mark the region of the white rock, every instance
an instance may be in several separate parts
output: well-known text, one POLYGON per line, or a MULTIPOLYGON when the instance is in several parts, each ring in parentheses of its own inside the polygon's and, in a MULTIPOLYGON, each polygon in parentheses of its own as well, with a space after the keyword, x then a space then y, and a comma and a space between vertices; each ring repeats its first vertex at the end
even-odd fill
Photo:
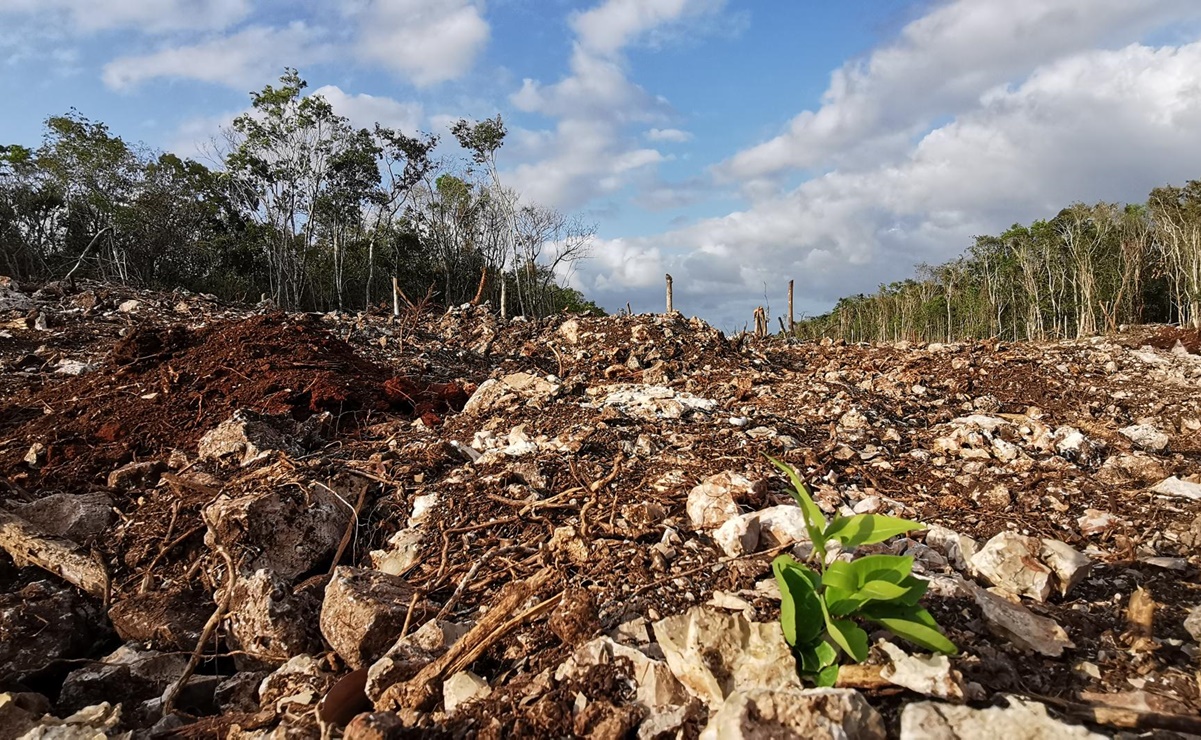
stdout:
POLYGON ((1081 534, 1088 536, 1102 534, 1114 528, 1120 522, 1110 513, 1089 508, 1085 510, 1084 514, 1077 519, 1081 534))
POLYGON ((979 551, 979 544, 975 539, 938 525, 930 525, 926 531, 925 544, 945 556, 952 566, 962 572, 966 572, 972 557, 979 551))
POLYGON ((578 320, 574 319, 569 319, 561 324, 557 332, 568 343, 574 345, 579 343, 579 338, 580 326, 578 320))
POLYGON ((427 494, 415 496, 413 500, 412 509, 408 522, 410 527, 415 527, 424 523, 428 518, 430 514, 439 502, 439 496, 436 492, 427 494))
POLYGON ((811 541, 805 526, 804 516, 800 507, 794 504, 786 504, 768 508, 757 512, 760 528, 759 549, 768 549, 795 543, 811 541))
POLYGON ((786 688, 778 690, 760 689, 736 692, 728 697, 700 735, 701 740, 766 740, 770 738, 802 738, 810 740, 882 740, 887 736, 883 720, 859 692, 849 689, 813 689, 786 688))
POLYGON ((141 302, 135 299, 131 299, 125 301, 118 305, 117 310, 122 313, 130 313, 136 310, 141 304, 141 302))
POLYGON ((1085 555, 1075 550, 1064 542, 1051 539, 1043 538, 1040 556, 1042 560, 1055 574, 1059 583, 1060 595, 1065 596, 1090 573, 1093 561, 1085 555))
POLYGON ((590 668, 597 665, 613 665, 620 659, 629 661, 633 669, 632 679, 636 687, 634 702, 653 712, 661 711, 665 707, 687 704, 691 697, 664 661, 652 659, 640 650, 617 643, 607 636, 601 636, 582 645, 556 670, 555 677, 557 681, 581 676, 590 668))
POLYGON ((986 624, 992 632, 1003 639, 1009 640, 1020 649, 1033 651, 1049 657, 1060 657, 1065 648, 1076 647, 1062 627, 1053 620, 1035 615, 1026 608, 969 583, 965 583, 966 588, 974 597, 977 604, 981 609, 986 624))
POLYGON ((770 688, 801 687, 794 658, 778 622, 760 623, 750 622, 741 614, 727 614, 705 607, 694 607, 686 613, 666 618, 653 625, 654 634, 675 677, 692 693, 712 708, 719 707, 732 692, 770 688))
POLYGON ((753 494, 755 487, 752 482, 740 474, 730 471, 726 471, 709 477, 689 492, 686 509, 690 521, 695 529, 713 529, 719 527, 730 519, 739 515, 739 507, 737 501, 753 494))
POLYGON ((631 417, 652 421, 663 419, 678 419, 690 412, 708 413, 717 408, 716 400, 703 398, 667 387, 641 384, 618 384, 589 390, 590 394, 602 392, 608 393, 601 402, 602 406, 612 407, 631 417))
MULTIPOLYGON (((323 647, 315 624, 319 612, 317 600, 311 596, 294 594, 291 585, 285 580, 265 569, 260 569, 237 580, 231 598, 228 622, 228 639, 233 648, 250 653, 252 665, 262 661, 279 664, 296 655, 317 652, 323 647)), ((240 663, 246 659, 239 656, 236 660, 240 663)))
POLYGON ((443 696, 445 712, 449 715, 454 713, 458 707, 471 701, 484 698, 491 694, 491 688, 484 679, 468 671, 460 671, 446 679, 443 683, 443 696))
POLYGON ((1175 475, 1160 482, 1150 489, 1153 492, 1165 495, 1177 497, 1187 498, 1194 501, 1201 500, 1201 484, 1186 481, 1179 479, 1175 475))
POLYGON ((1008 708, 992 707, 982 709, 932 702, 919 702, 906 705, 902 712, 900 736, 901 740, 977 740, 981 738, 1002 738, 1020 740, 1104 740, 1105 736, 1093 733, 1081 726, 1066 724, 1050 717, 1044 705, 1008 695, 1008 708))
POLYGON ((1001 427, 1009 424, 1010 422, 1004 418, 980 414, 974 414, 969 416, 956 418, 949 422, 953 425, 961 427, 972 427, 989 432, 994 432, 1001 427))
POLYGON ((392 575, 400 575, 411 569, 419 561, 424 534, 423 530, 416 528, 408 528, 398 532, 387 540, 388 550, 372 550, 369 555, 373 568, 392 575))
POLYGON ((72 376, 78 376, 92 371, 96 368, 92 365, 82 361, 69 359, 62 359, 56 364, 54 372, 57 374, 72 376))
POLYGON ((731 517, 713 533, 713 539, 728 557, 737 557, 754 552, 758 549, 760 538, 760 522, 757 512, 731 517))
POLYGON ((980 551, 971 558, 971 565, 977 573, 989 583, 1017 596, 1027 596, 1041 602, 1046 600, 1052 591, 1054 574, 1051 569, 1040 561, 1041 543, 1037 538, 1027 537, 1006 531, 998 534, 988 541, 980 551))
POLYGON ((247 466, 270 455, 275 450, 291 448, 291 444, 278 432, 255 413, 247 410, 238 410, 231 417, 208 432, 200 440, 198 446, 199 457, 203 460, 216 460, 231 457, 240 465, 247 466))
POLYGON ((490 379, 481 384, 468 400, 462 412, 468 415, 479 415, 524 403, 539 408, 561 391, 561 385, 546 378, 526 373, 513 373, 498 379, 490 379))
POLYGON ((378 700, 388 688, 396 683, 411 678, 430 662, 442 655, 471 628, 470 624, 456 624, 435 619, 427 622, 415 631, 398 639, 383 657, 369 667, 365 691, 371 700, 378 700))
POLYGON ((1167 450, 1170 443, 1170 437, 1152 424, 1136 424, 1119 430, 1120 434, 1131 440, 1135 447, 1151 453, 1161 453, 1167 450))
POLYGON ((888 655, 890 663, 881 670, 881 677, 898 686, 904 687, 918 693, 956 702, 965 701, 966 691, 962 675, 953 668, 948 657, 944 655, 912 656, 892 643, 882 641, 876 644, 888 655))
POLYGON ((1069 460, 1080 463, 1088 463, 1098 456, 1103 446, 1087 437, 1078 429, 1068 426, 1061 426, 1055 430, 1053 437, 1056 451, 1063 457, 1069 460))

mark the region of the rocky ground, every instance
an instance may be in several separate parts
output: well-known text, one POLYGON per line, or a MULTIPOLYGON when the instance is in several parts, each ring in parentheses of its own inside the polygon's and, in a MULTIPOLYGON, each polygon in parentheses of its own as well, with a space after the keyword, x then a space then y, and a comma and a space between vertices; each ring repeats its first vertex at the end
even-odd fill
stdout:
POLYGON ((1181 736, 1201 734, 1201 681, 1201 359, 1196 332, 1141 326, 1113 336, 1047 345, 997 343, 846 345, 729 338, 696 319, 652 315, 501 322, 482 306, 391 316, 295 315, 198 296, 143 293, 96 284, 19 286, 0 278, 0 550, 0 660, 0 735, 19 737, 356 737, 1006 737, 1181 736), (785 482, 764 454, 780 456, 802 472, 826 513, 891 513, 926 523, 927 529, 861 550, 910 555, 930 587, 924 602, 961 652, 948 660, 878 632, 868 664, 843 668, 836 690, 803 688, 777 622, 780 598, 769 564, 776 554, 811 550, 785 482))

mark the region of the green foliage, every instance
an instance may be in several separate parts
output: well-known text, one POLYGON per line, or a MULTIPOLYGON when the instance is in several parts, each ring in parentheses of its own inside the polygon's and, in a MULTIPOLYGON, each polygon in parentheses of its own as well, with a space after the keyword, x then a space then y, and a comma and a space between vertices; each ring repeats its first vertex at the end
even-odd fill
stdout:
POLYGON ((882 542, 896 535, 924 528, 922 524, 894 517, 878 515, 860 515, 827 520, 813 500, 809 490, 792 467, 772 457, 767 458, 789 477, 813 544, 816 569, 803 564, 786 554, 778 556, 771 565, 781 591, 781 625, 786 641, 794 648, 802 674, 820 686, 832 686, 837 679, 839 652, 860 663, 868 657, 868 634, 855 620, 867 620, 920 647, 952 655, 958 650, 939 630, 931 615, 917 604, 926 591, 928 583, 912 575, 913 557, 885 555, 870 555, 850 561, 835 560, 827 564, 827 543, 837 541, 845 548, 882 542))

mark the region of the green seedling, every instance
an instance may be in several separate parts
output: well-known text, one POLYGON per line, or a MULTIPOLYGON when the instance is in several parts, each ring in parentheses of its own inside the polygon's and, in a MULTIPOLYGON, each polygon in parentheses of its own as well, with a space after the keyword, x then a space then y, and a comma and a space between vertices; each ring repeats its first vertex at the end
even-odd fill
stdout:
POLYGON ((813 547, 814 569, 786 554, 778 556, 771 565, 782 595, 780 620, 785 638, 796 653, 802 675, 820 686, 832 686, 837 681, 839 653, 844 653, 857 663, 868 658, 868 634, 855 620, 865 620, 879 625, 898 637, 928 650, 954 655, 958 648, 943 635, 930 613, 918 604, 929 583, 912 575, 912 556, 871 555, 848 561, 835 560, 827 564, 827 543, 834 539, 845 549, 882 542, 896 535, 925 528, 920 523, 889 516, 868 514, 827 519, 814 501, 806 485, 790 466, 768 455, 768 459, 789 477, 793 487, 791 492, 800 507, 813 547))

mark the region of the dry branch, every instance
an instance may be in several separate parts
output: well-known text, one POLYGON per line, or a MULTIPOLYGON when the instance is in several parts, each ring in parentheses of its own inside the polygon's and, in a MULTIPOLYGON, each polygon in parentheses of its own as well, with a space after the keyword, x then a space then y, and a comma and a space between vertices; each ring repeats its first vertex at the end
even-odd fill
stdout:
POLYGON ((543 569, 525 581, 508 584, 502 591, 495 605, 488 610, 473 627, 444 654, 421 670, 412 679, 389 687, 376 703, 377 710, 386 711, 405 709, 427 711, 439 700, 442 679, 451 674, 456 666, 468 665, 522 621, 539 613, 538 609, 553 601, 549 600, 513 618, 514 613, 531 597, 536 594, 550 581, 555 573, 549 569, 543 569))

